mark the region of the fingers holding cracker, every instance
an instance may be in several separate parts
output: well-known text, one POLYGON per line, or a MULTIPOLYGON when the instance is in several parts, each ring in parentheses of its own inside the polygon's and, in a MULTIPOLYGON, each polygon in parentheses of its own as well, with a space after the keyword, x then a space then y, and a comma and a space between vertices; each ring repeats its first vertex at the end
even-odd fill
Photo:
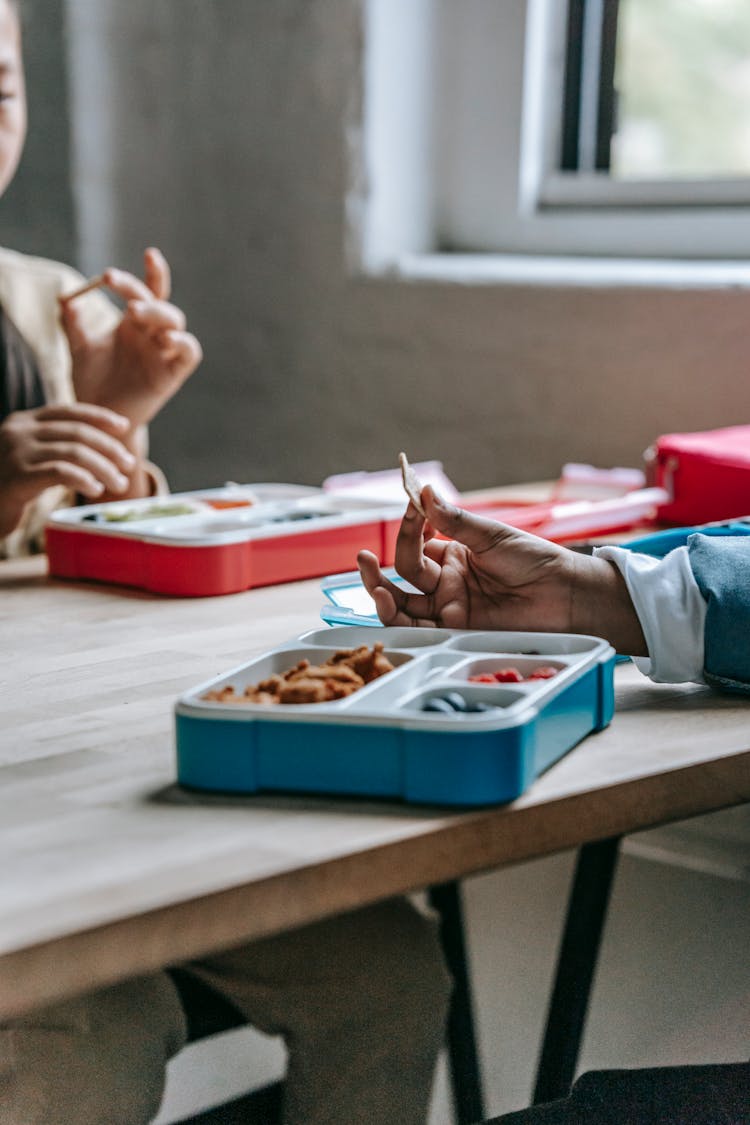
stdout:
POLYGON ((413 468, 409 463, 405 453, 400 451, 399 456, 399 460, 402 476, 403 486, 409 498, 421 516, 425 517, 426 513, 421 501, 422 485, 413 468))

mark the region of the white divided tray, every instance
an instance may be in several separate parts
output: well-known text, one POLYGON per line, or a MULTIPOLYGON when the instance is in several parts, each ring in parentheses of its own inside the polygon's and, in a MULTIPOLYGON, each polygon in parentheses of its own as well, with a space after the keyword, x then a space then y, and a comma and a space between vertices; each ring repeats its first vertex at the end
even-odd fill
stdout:
POLYGON ((89 579, 129 585, 172 596, 214 596, 282 582, 324 575, 351 565, 359 549, 367 548, 385 561, 389 559, 402 509, 304 486, 260 483, 70 508, 53 513, 46 526, 46 546, 50 573, 60 578, 89 579))
POLYGON ((612 718, 614 649, 597 637, 564 634, 355 627, 344 626, 312 631, 182 695, 175 707, 178 782, 196 789, 247 793, 267 791, 361 795, 449 805, 477 805, 507 801, 521 794, 535 777, 590 733, 603 728, 612 718), (207 692, 231 685, 238 694, 274 673, 282 674, 302 659, 321 665, 337 651, 380 642, 394 669, 340 700, 299 704, 229 703, 204 699, 207 692), (473 683, 470 676, 514 667, 525 679, 516 683, 473 683), (458 695, 468 709, 446 713, 423 709, 434 700, 458 695), (556 669, 551 679, 529 679, 539 667, 556 669))

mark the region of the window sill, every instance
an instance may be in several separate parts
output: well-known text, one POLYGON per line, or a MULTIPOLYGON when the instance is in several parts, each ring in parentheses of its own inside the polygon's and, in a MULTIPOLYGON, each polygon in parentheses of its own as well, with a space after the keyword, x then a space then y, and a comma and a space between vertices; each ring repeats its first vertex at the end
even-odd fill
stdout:
POLYGON ((431 281, 465 285, 479 285, 600 288, 647 288, 681 290, 750 290, 750 263, 742 262, 652 259, 594 258, 558 256, 550 257, 527 255, 433 253, 429 254, 405 254, 392 263, 367 271, 371 275, 415 281, 431 281))

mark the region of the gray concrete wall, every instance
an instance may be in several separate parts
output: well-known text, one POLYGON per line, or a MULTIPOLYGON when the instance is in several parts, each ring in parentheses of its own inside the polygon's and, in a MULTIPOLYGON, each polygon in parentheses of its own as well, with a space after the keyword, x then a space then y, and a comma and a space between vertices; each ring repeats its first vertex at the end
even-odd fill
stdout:
POLYGON ((357 0, 130 0, 69 0, 89 49, 111 61, 103 75, 85 59, 77 72, 90 113, 107 106, 116 143, 103 163, 101 148, 83 154, 81 226, 90 270, 110 259, 137 267, 141 247, 152 241, 162 245, 174 264, 176 295, 202 339, 206 357, 202 369, 153 426, 153 448, 175 487, 206 485, 228 478, 319 481, 330 472, 389 466, 402 447, 415 459, 439 457, 460 487, 554 475, 565 460, 637 465, 648 442, 661 432, 726 424, 750 418, 750 383, 747 379, 749 294, 737 292, 594 291, 408 283, 352 277, 345 264, 345 202, 351 174, 346 137, 360 93, 360 15, 357 0), (87 239, 88 223, 112 187, 109 237, 87 239))

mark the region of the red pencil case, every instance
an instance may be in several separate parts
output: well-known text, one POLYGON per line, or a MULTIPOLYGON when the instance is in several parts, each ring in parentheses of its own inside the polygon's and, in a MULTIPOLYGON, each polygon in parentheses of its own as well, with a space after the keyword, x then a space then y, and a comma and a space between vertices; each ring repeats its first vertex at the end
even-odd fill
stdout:
POLYGON ((750 511, 750 425, 740 425, 716 430, 662 435, 646 453, 654 484, 667 490, 671 497, 670 501, 659 507, 658 518, 661 522, 681 525, 707 522, 747 515, 750 511))

